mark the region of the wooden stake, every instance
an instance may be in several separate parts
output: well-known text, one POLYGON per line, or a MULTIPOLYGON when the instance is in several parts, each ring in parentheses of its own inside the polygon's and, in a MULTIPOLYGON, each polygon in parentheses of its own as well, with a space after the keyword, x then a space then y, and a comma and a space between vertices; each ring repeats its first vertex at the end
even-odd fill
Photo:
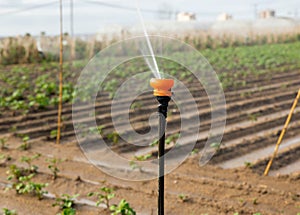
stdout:
POLYGON ((61 130, 61 124, 62 106, 62 99, 63 81, 63 17, 62 4, 62 0, 58 1, 60 2, 60 52, 59 71, 59 95, 58 112, 57 131, 57 135, 56 144, 60 144, 61 130))
POLYGON ((282 143, 282 141, 287 129, 292 117, 294 111, 300 98, 300 88, 298 92, 298 93, 295 99, 289 114, 285 123, 284 128, 283 128, 279 137, 276 145, 274 151, 273 155, 270 160, 265 170, 264 175, 267 176, 269 172, 271 166, 278 152, 280 144, 282 143))

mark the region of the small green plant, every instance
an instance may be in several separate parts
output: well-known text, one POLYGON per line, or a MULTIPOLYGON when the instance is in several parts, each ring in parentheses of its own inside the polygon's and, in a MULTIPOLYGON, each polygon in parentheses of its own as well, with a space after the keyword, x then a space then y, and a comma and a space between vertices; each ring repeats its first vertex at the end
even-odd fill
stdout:
POLYGON ((11 160, 11 157, 8 155, 0 154, 0 166, 6 166, 6 163, 11 160))
POLYGON ((153 147, 157 145, 158 145, 158 140, 154 140, 153 142, 149 144, 152 148, 153 147))
POLYGON ((55 200, 55 203, 52 204, 53 207, 58 206, 61 210, 62 213, 59 215, 75 215, 76 213, 76 209, 74 209, 75 202, 74 201, 79 195, 80 194, 76 194, 72 196, 67 194, 62 194, 61 197, 57 197, 55 200))
POLYGON ((256 205, 258 204, 258 199, 256 198, 253 199, 253 204, 256 205))
POLYGON ((24 169, 19 168, 14 164, 12 165, 10 165, 9 170, 6 172, 8 176, 7 179, 8 180, 18 180, 19 178, 20 177, 25 175, 25 173, 24 169))
POLYGON ((143 105, 142 102, 136 101, 137 102, 133 102, 130 107, 130 109, 134 110, 135 109, 140 109, 142 106, 143 105))
POLYGON ((110 207, 111 213, 112 211, 111 215, 136 215, 136 212, 134 211, 126 200, 122 199, 118 205, 113 205, 110 207))
POLYGON ((135 156, 135 159, 139 161, 144 161, 149 159, 149 157, 150 159, 152 155, 151 154, 147 154, 145 155, 135 156))
POLYGON ((49 185, 46 183, 36 183, 31 181, 31 180, 35 175, 36 174, 31 174, 27 176, 22 176, 18 178, 18 181, 20 181, 13 185, 15 189, 18 194, 32 194, 37 196, 39 200, 42 199, 44 194, 49 193, 43 189, 49 185))
POLYGON ((177 142, 175 141, 179 138, 180 134, 178 133, 171 135, 166 138, 165 143, 165 144, 169 145, 169 144, 173 143, 173 144, 177 142))
POLYGON ((107 139, 111 141, 115 144, 117 144, 119 140, 119 136, 117 132, 113 132, 108 134, 107 135, 107 139))
POLYGON ((254 165, 250 162, 246 162, 248 161, 244 162, 245 167, 250 168, 254 167, 252 166, 254 165))
POLYGON ((106 187, 102 187, 98 190, 101 192, 92 192, 88 193, 89 198, 91 196, 96 196, 98 199, 96 203, 96 206, 98 206, 103 203, 104 204, 105 204, 107 208, 110 208, 110 200, 115 197, 115 193, 114 195, 113 190, 114 189, 106 187))
POLYGON ((248 116, 249 120, 253 122, 257 121, 257 118, 261 115, 258 113, 252 113, 254 114, 249 114, 248 116))
POLYGON ((182 202, 187 202, 188 200, 188 196, 184 194, 179 194, 178 197, 182 202))
POLYGON ((53 175, 53 179, 54 181, 57 177, 59 171, 60 171, 58 167, 58 164, 62 162, 62 160, 57 158, 49 158, 45 160, 49 163, 48 168, 51 172, 53 175))
POLYGON ((221 143, 212 143, 211 142, 210 147, 216 149, 214 150, 219 150, 221 145, 221 143))
POLYGON ((138 169, 141 173, 143 171, 141 166, 137 164, 133 159, 132 162, 131 160, 129 164, 132 170, 138 169))
POLYGON ((261 215, 261 213, 255 213, 252 215, 261 215))
POLYGON ((31 138, 27 135, 25 135, 24 137, 23 135, 22 141, 23 141, 19 148, 22 150, 24 150, 24 151, 29 149, 30 147, 30 143, 28 142, 30 139, 31 138))
POLYGON ((0 149, 3 150, 7 149, 7 144, 6 146, 7 138, 0 138, 0 149))
POLYGON ((199 153, 199 149, 193 149, 191 153, 191 155, 194 155, 199 153))
POLYGON ((4 215, 17 215, 16 211, 14 210, 10 210, 6 208, 2 208, 3 214, 4 215))
POLYGON ((21 162, 25 162, 28 166, 29 167, 25 170, 31 173, 36 173, 38 169, 38 167, 37 166, 32 164, 33 161, 37 159, 41 156, 41 154, 37 154, 35 155, 30 157, 22 156, 21 161, 21 162))
POLYGON ((57 130, 55 129, 56 130, 51 130, 50 134, 50 138, 53 139, 57 137, 57 130))

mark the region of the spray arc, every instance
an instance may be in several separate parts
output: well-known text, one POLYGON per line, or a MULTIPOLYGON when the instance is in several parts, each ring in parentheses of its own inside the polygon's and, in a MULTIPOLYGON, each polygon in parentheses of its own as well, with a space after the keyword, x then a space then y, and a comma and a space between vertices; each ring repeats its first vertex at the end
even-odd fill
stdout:
POLYGON ((154 88, 153 95, 156 96, 157 100, 159 103, 158 109, 159 119, 159 126, 158 133, 159 137, 158 154, 159 164, 159 168, 158 177, 159 175, 158 184, 158 215, 163 215, 164 213, 164 173, 165 175, 164 169, 165 161, 164 157, 165 151, 165 138, 166 122, 168 105, 172 95, 171 89, 174 85, 174 80, 170 79, 159 79, 151 78, 150 83, 151 87, 154 88))

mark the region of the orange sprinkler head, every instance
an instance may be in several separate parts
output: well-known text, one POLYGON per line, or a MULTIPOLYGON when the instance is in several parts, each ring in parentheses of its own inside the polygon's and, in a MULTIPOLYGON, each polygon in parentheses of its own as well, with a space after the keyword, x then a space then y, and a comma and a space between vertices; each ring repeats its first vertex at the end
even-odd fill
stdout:
POLYGON ((154 96, 169 96, 169 98, 172 94, 171 89, 172 88, 174 84, 174 80, 170 79, 157 79, 153 78, 150 80, 150 84, 154 89, 154 93, 153 91, 154 96))

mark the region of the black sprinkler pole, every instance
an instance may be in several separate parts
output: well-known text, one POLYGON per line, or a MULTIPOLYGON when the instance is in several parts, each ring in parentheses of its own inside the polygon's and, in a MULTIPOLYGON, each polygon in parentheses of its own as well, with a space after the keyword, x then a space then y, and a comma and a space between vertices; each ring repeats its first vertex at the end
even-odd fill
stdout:
POLYGON ((165 134, 166 124, 167 112, 168 104, 171 98, 167 96, 157 96, 157 99, 160 104, 158 107, 159 121, 159 131, 158 129, 159 137, 158 153, 159 163, 159 169, 158 190, 158 215, 164 215, 164 169, 165 161, 164 157, 165 151, 165 134))
POLYGON ((164 159, 165 151, 165 137, 166 123, 168 104, 171 99, 171 94, 172 96, 171 89, 174 85, 174 81, 171 79, 151 79, 150 84, 154 89, 154 96, 156 96, 157 100, 159 103, 158 109, 159 119, 159 126, 158 133, 159 137, 158 154, 159 161, 158 184, 158 215, 164 215, 164 185, 165 163, 165 157, 164 159))

